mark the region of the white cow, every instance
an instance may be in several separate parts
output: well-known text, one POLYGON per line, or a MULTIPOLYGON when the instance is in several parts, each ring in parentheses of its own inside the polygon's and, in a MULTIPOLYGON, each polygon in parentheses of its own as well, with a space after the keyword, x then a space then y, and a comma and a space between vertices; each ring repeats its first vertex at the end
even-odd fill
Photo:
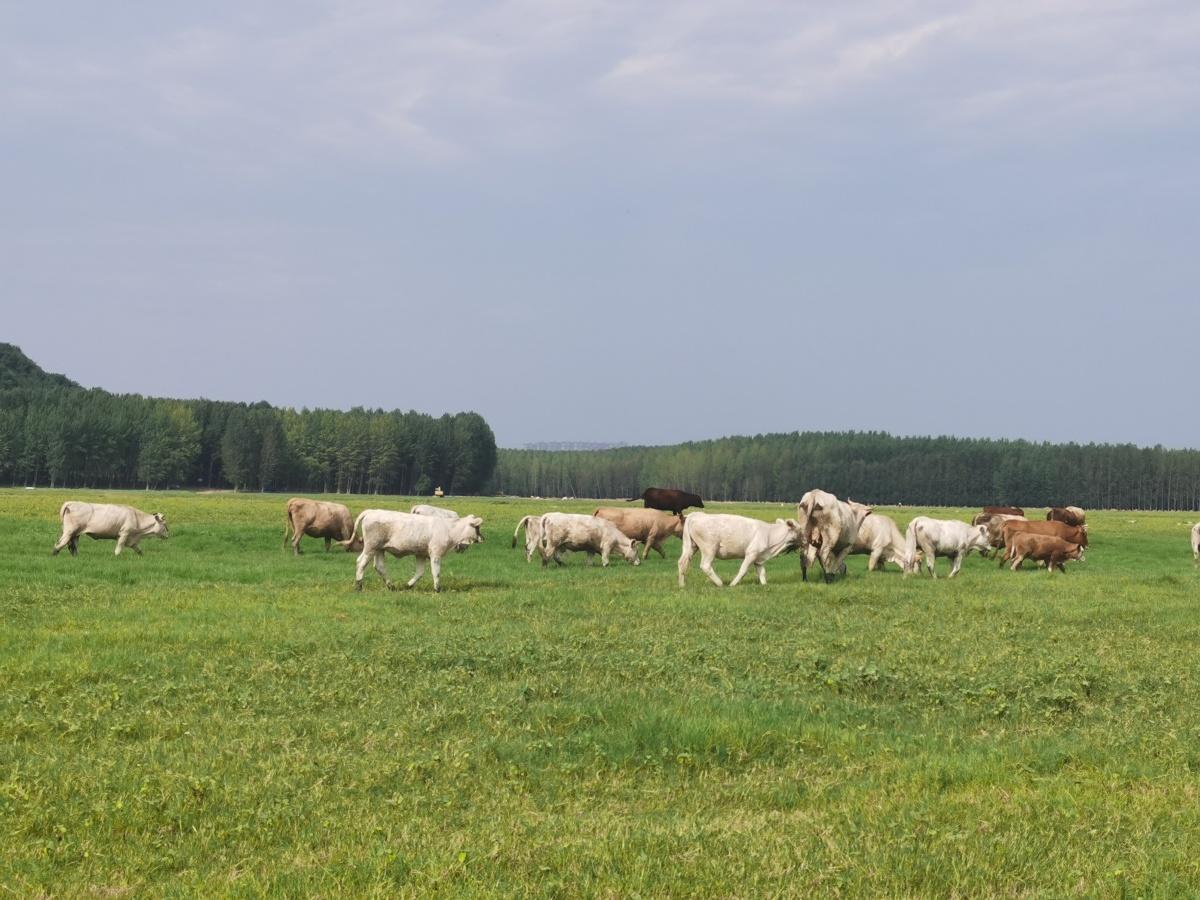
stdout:
POLYGON ((128 505, 94 504, 68 500, 60 508, 62 533, 51 554, 56 555, 67 546, 72 556, 76 556, 79 536, 85 534, 94 539, 113 539, 117 541, 114 555, 118 555, 127 546, 141 556, 142 552, 138 544, 142 537, 153 535, 165 540, 169 535, 164 515, 158 513, 148 514, 128 505))
POLYGON ((608 520, 587 515, 552 512, 542 516, 540 523, 541 534, 539 546, 544 567, 552 557, 561 566, 563 562, 559 555, 562 550, 587 551, 589 566, 595 553, 601 554, 602 566, 608 566, 611 551, 616 548, 625 560, 636 566, 640 562, 633 542, 608 520))
POLYGON ((441 558, 452 552, 461 552, 471 545, 484 539, 481 532, 482 518, 470 515, 452 520, 438 517, 369 508, 356 518, 352 540, 340 542, 345 547, 360 533, 364 547, 357 559, 355 590, 362 591, 364 570, 371 561, 389 590, 396 589, 384 566, 386 552, 398 557, 416 556, 416 572, 405 586, 412 587, 424 573, 427 559, 431 570, 435 593, 440 591, 441 558))
POLYGON ((870 507, 858 503, 842 501, 832 494, 821 490, 812 490, 803 495, 797 507, 797 516, 803 527, 807 541, 800 554, 803 580, 807 581, 807 569, 815 560, 819 560, 827 583, 832 582, 836 572, 841 571, 845 559, 857 540, 859 528, 872 511, 870 507))
POLYGON ((448 519, 455 519, 459 518, 459 514, 452 510, 425 504, 416 504, 410 510, 410 514, 432 516, 448 519))
POLYGON ((850 550, 850 554, 869 554, 868 571, 875 571, 883 566, 881 561, 897 564, 903 570, 908 569, 905 539, 895 522, 887 516, 877 513, 873 513, 863 519, 858 531, 858 536, 850 550))
POLYGON ((919 571, 918 548, 922 551, 930 575, 936 578, 935 561, 936 556, 953 557, 953 562, 949 577, 954 577, 960 570, 963 558, 974 548, 982 553, 990 547, 987 525, 973 525, 957 520, 941 520, 918 516, 908 524, 905 553, 908 563, 905 574, 919 571))
POLYGON ((541 524, 541 515, 526 515, 518 523, 514 531, 512 541, 512 547, 516 548, 518 535, 523 527, 525 530, 525 555, 527 563, 531 561, 534 553, 539 547, 542 533, 541 524))
POLYGON ((682 538, 683 548, 678 564, 678 585, 683 588, 692 556, 698 548, 701 555, 700 568, 716 586, 723 586, 723 582, 712 566, 713 559, 742 559, 742 565, 729 586, 736 586, 748 572, 750 565, 754 566, 761 584, 766 584, 765 563, 782 552, 800 545, 806 536, 801 523, 793 519, 778 519, 773 523, 737 515, 694 512, 685 518, 682 538))
POLYGON ((1196 523, 1191 530, 1191 542, 1194 558, 1194 564, 1200 564, 1200 523, 1196 523))

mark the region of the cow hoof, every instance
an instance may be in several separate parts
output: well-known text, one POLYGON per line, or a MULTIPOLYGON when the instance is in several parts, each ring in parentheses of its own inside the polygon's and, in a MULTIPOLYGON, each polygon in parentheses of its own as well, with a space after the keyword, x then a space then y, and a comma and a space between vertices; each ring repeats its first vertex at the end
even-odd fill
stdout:
POLYGON ((354 585, 354 591, 361 593, 363 590, 363 585, 362 581, 356 581, 354 585))
POLYGON ((440 593, 440 586, 437 586, 433 588, 435 593, 440 593))
POLYGON ((396 587, 395 583, 388 581, 390 582, 385 582, 387 590, 391 591, 395 591, 396 587))

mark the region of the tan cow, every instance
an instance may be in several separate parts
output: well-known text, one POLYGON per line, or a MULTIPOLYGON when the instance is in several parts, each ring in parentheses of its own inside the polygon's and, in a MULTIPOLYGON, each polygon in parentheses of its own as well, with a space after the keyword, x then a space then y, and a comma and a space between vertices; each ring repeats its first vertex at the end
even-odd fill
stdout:
POLYGON ((1005 551, 1000 555, 1000 566, 1013 559, 1012 543, 1015 535, 1022 533, 1045 535, 1060 538, 1070 543, 1078 544, 1086 550, 1088 543, 1088 536, 1085 526, 1070 526, 1058 521, 1041 521, 1009 520, 1002 525, 1002 533, 1005 551))
POLYGON ((114 539, 118 542, 113 555, 119 555, 126 546, 142 556, 138 543, 142 537, 153 535, 163 539, 170 537, 164 515, 158 513, 145 513, 131 506, 110 504, 94 504, 76 501, 66 501, 60 508, 62 531, 60 538, 53 548, 52 555, 56 555, 66 546, 73 557, 77 554, 79 535, 86 535, 94 539, 114 539))
POLYGON ((864 518, 858 530, 858 535, 850 551, 851 555, 869 554, 868 571, 875 571, 882 568, 883 563, 890 562, 899 566, 903 572, 907 568, 906 545, 904 536, 891 518, 875 512, 864 518))
MULTIPOLYGON (((295 555, 301 555, 300 544, 303 535, 324 539, 326 552, 330 550, 332 541, 350 541, 353 537, 353 519, 347 507, 337 503, 301 498, 290 498, 287 504, 284 539, 284 547, 290 540, 295 555)), ((345 545, 348 550, 361 550, 361 546, 353 543, 345 545)))
POLYGON ((684 516, 649 508, 597 508, 593 515, 610 521, 626 536, 633 541, 643 543, 642 560, 646 559, 651 549, 657 551, 661 557, 666 558, 662 546, 671 535, 682 537, 684 524, 684 516))
POLYGON ((1066 541, 1058 537, 1028 532, 1019 532, 1013 535, 1011 546, 1013 557, 1011 570, 1015 572, 1026 558, 1046 563, 1048 572, 1052 573, 1056 567, 1065 574, 1064 562, 1069 559, 1078 560, 1082 558, 1083 548, 1079 544, 1066 541))

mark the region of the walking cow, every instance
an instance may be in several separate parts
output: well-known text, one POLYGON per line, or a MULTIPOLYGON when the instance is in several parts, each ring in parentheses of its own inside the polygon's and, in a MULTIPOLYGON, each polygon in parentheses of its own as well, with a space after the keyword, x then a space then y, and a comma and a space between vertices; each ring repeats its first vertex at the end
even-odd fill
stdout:
MULTIPOLYGON (((287 502, 284 541, 284 547, 290 540, 295 556, 301 555, 300 544, 303 535, 324 539, 326 552, 330 550, 332 541, 341 542, 352 538, 353 519, 348 508, 343 504, 302 498, 292 498, 287 502)), ((355 546, 348 546, 349 550, 362 549, 355 546)))
POLYGON ((693 554, 698 548, 701 554, 700 568, 718 588, 725 585, 712 566, 713 559, 742 559, 742 564, 729 586, 737 586, 753 564, 761 584, 766 585, 765 563, 781 553, 801 545, 806 534, 800 522, 793 519, 778 519, 772 523, 737 515, 723 514, 692 513, 685 520, 682 539, 683 547, 678 564, 678 585, 684 588, 686 575, 693 554))
POLYGON ((143 552, 138 545, 141 538, 152 535, 165 539, 169 537, 165 516, 159 513, 146 513, 128 505, 94 504, 76 501, 66 501, 60 508, 62 531, 60 538, 53 548, 52 555, 56 555, 66 546, 72 556, 77 555, 79 535, 86 535, 93 539, 114 539, 118 542, 113 555, 120 555, 123 548, 128 547, 140 556, 143 552))
POLYGON ((416 556, 416 572, 405 586, 412 587, 424 574, 427 560, 432 573, 434 592, 440 592, 441 559, 452 552, 462 552, 471 545, 484 540, 481 530, 482 518, 471 515, 452 520, 443 518, 384 510, 370 509, 362 512, 355 521, 351 541, 338 542, 348 546, 360 533, 363 549, 357 559, 354 589, 361 592, 365 567, 371 562, 389 590, 395 590, 395 585, 388 577, 384 563, 387 552, 398 557, 416 556))
POLYGON ((703 508, 704 504, 700 496, 682 490, 657 488, 652 487, 645 490, 640 497, 630 498, 627 502, 635 502, 639 499, 643 500, 645 508, 672 512, 676 515, 681 515, 684 509, 691 507, 703 508))

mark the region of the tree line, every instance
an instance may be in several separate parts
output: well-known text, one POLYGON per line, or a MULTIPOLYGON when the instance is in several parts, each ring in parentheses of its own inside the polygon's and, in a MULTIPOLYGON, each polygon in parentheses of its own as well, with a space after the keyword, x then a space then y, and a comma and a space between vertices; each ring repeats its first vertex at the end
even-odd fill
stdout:
POLYGON ((1200 451, 1139 447, 1129 444, 1059 444, 946 437, 899 437, 881 432, 795 432, 693 442, 671 446, 635 447, 586 452, 501 451, 490 487, 495 492, 522 496, 637 497, 646 486, 680 487, 716 500, 795 502, 807 489, 822 488, 845 498, 886 505, 952 506, 1017 505, 1034 507, 1071 504, 1089 508, 1158 509, 1200 509, 1200 451))
POLYGON ((357 408, 348 410, 274 408, 270 404, 152 398, 81 388, 61 377, 27 369, 32 365, 12 345, 0 345, 0 479, 15 485, 130 488, 195 487, 357 493, 430 494, 436 485, 451 493, 480 493, 490 481, 497 453, 493 432, 482 417, 472 411, 436 417, 421 413, 357 408))

